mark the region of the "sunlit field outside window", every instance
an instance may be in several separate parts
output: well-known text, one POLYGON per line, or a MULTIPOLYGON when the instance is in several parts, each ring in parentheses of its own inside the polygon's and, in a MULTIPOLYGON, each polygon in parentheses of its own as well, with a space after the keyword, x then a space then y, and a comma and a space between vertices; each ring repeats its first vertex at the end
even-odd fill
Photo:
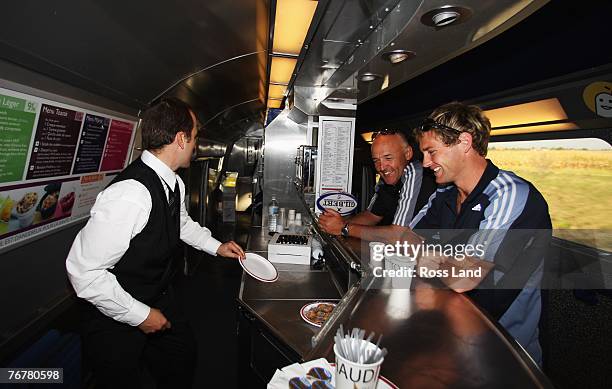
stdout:
POLYGON ((545 197, 549 205, 555 236, 612 252, 612 146, 599 138, 576 139, 509 142, 492 142, 489 146, 488 157, 500 168, 511 171, 533 183, 545 197))

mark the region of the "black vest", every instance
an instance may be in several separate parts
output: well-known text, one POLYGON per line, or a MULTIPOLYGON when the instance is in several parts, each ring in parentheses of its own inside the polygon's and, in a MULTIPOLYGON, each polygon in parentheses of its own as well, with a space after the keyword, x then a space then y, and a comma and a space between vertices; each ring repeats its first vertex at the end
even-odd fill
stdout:
POLYGON ((128 249, 113 269, 109 269, 116 277, 120 285, 137 300, 149 305, 159 297, 168 286, 174 273, 174 258, 180 254, 180 215, 178 202, 173 216, 171 212, 161 179, 153 169, 148 166, 139 158, 132 163, 114 179, 109 185, 125 180, 132 179, 137 181, 144 185, 150 193, 152 202, 151 212, 147 223, 141 232, 132 238, 128 249))

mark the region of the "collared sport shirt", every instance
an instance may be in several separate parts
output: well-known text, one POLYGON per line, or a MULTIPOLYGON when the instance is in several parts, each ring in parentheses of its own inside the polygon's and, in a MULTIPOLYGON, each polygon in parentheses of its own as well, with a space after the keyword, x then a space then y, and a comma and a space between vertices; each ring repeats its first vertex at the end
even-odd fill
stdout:
POLYGON ((367 210, 376 215, 382 217, 382 220, 376 225, 383 226, 390 225, 392 222, 396 212, 401 190, 403 186, 403 180, 400 180, 396 185, 388 185, 381 179, 375 187, 375 192, 368 206, 367 210))
POLYGON ((368 206, 369 211, 384 218, 379 225, 383 225, 392 224, 407 227, 415 214, 415 210, 422 208, 427 202, 428 198, 435 189, 435 182, 433 178, 430 174, 425 174, 421 162, 417 160, 413 160, 405 167, 401 178, 401 182, 394 186, 387 185, 381 180, 377 185, 375 189, 375 193, 368 206))
MULTIPOLYGON (((422 235, 428 237, 453 236, 460 229, 471 230, 466 243, 481 244, 485 247, 483 259, 494 262, 495 266, 490 278, 489 291, 486 283, 478 288, 467 293, 476 303, 485 309, 503 325, 531 355, 536 361, 541 362, 541 351, 538 340, 538 324, 541 308, 541 303, 539 287, 543 269, 543 250, 534 250, 533 235, 527 234, 521 236, 520 231, 509 235, 508 230, 551 231, 552 227, 547 204, 540 192, 530 183, 511 172, 498 169, 491 161, 487 160, 487 166, 479 182, 462 204, 460 212, 456 211, 458 191, 454 184, 442 187, 432 194, 426 206, 421 209, 412 221, 410 227, 417 231, 428 231, 422 235), (521 289, 499 288, 512 275, 524 268, 529 268, 528 278, 521 289)), ((536 246, 545 248, 547 241, 536 246)))

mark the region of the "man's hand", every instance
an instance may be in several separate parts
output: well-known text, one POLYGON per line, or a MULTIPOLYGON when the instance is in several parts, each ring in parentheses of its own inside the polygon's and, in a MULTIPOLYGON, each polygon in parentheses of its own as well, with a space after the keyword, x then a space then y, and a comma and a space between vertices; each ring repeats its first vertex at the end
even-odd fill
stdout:
POLYGON ((324 232, 334 235, 341 235, 341 231, 346 223, 342 217, 339 213, 333 210, 327 209, 320 216, 318 220, 320 226, 324 232))
MULTIPOLYGON (((428 254, 424 254, 426 255, 421 255, 418 259, 417 265, 419 268, 423 268, 429 271, 435 271, 439 269, 445 261, 445 257, 443 256, 434 255, 428 254)), ((417 274, 421 274, 418 271, 417 274)))
POLYGON ((156 333, 155 332, 171 328, 171 323, 166 318, 161 311, 155 308, 151 308, 149 314, 145 320, 137 327, 146 334, 156 333))
POLYGON ((245 254, 242 248, 237 244, 233 241, 229 241, 218 247, 217 254, 224 257, 237 258, 237 259, 244 258, 245 254))

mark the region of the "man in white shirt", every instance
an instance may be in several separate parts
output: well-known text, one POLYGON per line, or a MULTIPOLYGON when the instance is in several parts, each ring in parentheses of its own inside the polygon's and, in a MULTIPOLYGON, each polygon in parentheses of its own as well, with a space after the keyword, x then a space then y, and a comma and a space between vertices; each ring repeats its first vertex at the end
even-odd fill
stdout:
POLYGON ((175 302, 170 284, 173 275, 174 261, 181 253, 179 240, 210 254, 236 258, 244 257, 244 251, 233 241, 222 244, 211 236, 211 232, 192 220, 187 213, 184 202, 185 185, 175 171, 189 166, 197 141, 197 119, 189 106, 177 99, 165 99, 145 112, 141 127, 144 153, 116 177, 106 189, 98 195, 88 222, 75 239, 67 258, 66 265, 69 278, 78 296, 91 304, 83 304, 83 351, 94 372, 97 387, 141 387, 140 372, 145 363, 161 388, 191 387, 196 356, 195 338, 189 324, 175 302))

